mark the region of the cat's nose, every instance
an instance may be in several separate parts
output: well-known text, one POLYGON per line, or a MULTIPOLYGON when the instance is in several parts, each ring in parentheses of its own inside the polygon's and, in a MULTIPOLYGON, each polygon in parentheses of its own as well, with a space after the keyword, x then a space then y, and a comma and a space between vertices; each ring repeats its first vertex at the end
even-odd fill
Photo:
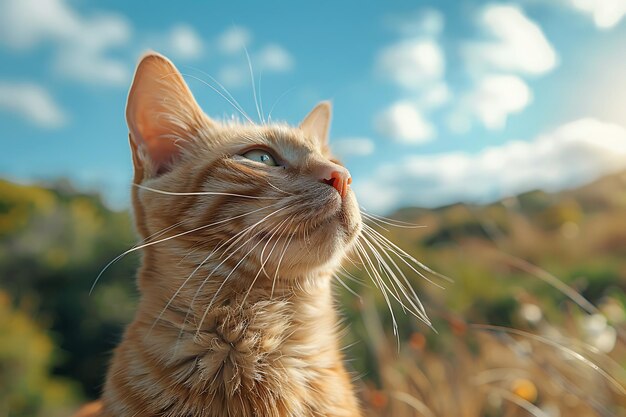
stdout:
POLYGON ((349 186, 352 182, 351 176, 348 170, 343 166, 330 162, 328 162, 317 166, 314 170, 314 174, 320 181, 333 187, 337 190, 342 198, 346 196, 349 186))

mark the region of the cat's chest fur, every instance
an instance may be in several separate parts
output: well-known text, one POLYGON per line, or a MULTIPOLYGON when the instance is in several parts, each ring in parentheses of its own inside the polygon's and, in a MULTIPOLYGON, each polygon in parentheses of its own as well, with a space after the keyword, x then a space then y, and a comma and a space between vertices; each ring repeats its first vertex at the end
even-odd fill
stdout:
POLYGON ((336 328, 329 288, 321 288, 292 302, 284 300, 260 301, 245 306, 233 305, 212 308, 204 318, 196 316, 188 326, 199 331, 180 330, 168 324, 154 326, 154 316, 139 314, 129 328, 122 344, 118 347, 103 398, 111 416, 281 416, 359 416, 358 410, 348 375, 344 368, 338 347, 336 328))

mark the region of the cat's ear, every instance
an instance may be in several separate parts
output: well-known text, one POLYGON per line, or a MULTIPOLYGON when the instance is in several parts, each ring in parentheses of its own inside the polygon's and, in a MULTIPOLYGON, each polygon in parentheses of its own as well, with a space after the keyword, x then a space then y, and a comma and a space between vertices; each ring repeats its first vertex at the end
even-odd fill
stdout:
POLYGON ((300 124, 299 128, 305 132, 309 136, 317 138, 322 146, 326 146, 328 142, 329 130, 331 120, 332 108, 330 101, 322 101, 316 105, 316 106, 303 120, 300 124))
POLYGON ((180 156, 182 151, 197 135, 198 129, 211 125, 211 121, 201 110, 180 73, 170 60, 152 51, 142 57, 137 67, 127 101, 126 112, 127 123, 129 128, 135 169, 142 172, 144 177, 152 177, 168 171, 180 156))

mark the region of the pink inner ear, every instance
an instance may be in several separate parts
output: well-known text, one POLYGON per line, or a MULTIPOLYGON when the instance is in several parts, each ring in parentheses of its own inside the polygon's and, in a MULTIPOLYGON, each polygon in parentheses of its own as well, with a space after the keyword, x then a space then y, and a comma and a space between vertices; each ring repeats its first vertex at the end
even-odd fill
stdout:
POLYGON ((147 150, 152 160, 156 166, 159 174, 165 172, 172 161, 180 152, 179 147, 170 139, 161 138, 151 141, 147 146, 147 150))
POLYGON ((134 123, 131 127, 133 137, 149 158, 155 170, 157 175, 167 172, 171 166, 172 162, 180 155, 180 148, 171 137, 173 133, 172 128, 155 117, 162 109, 148 108, 141 112, 131 112, 134 116, 134 123))

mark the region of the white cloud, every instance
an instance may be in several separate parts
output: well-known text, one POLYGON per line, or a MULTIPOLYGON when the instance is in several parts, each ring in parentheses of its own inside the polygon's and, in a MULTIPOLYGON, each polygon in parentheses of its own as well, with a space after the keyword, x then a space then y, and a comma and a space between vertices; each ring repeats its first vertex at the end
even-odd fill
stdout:
POLYGON ((355 137, 353 138, 346 138, 335 141, 333 141, 332 146, 333 151, 338 155, 342 157, 355 156, 364 156, 371 155, 375 149, 375 144, 371 139, 363 137, 355 137))
POLYGON ((427 142, 435 136, 435 129, 433 125, 425 119, 420 110, 415 104, 409 101, 400 101, 395 103, 376 117, 375 122, 375 127, 381 135, 401 143, 410 144, 419 144, 427 142))
POLYGON ((440 81, 425 88, 418 98, 418 101, 421 107, 427 109, 434 109, 439 108, 450 102, 452 94, 448 86, 444 81, 440 81))
POLYGON ((432 155, 409 156, 402 161, 380 166, 370 178, 353 184, 361 202, 366 208, 381 212, 400 206, 413 205, 431 207, 460 201, 484 203, 535 189, 554 191, 584 184, 606 174, 612 173, 626 168, 626 129, 621 126, 587 118, 568 123, 547 134, 541 135, 531 141, 512 141, 499 146, 487 148, 475 154, 458 152, 432 155))
POLYGON ((193 27, 185 24, 180 24, 173 27, 167 36, 165 44, 165 49, 181 59, 196 59, 202 55, 204 48, 202 40, 193 27))
POLYGON ((444 17, 440 12, 434 9, 423 9, 407 13, 400 15, 393 15, 389 16, 384 20, 387 26, 394 31, 406 36, 414 36, 419 35, 434 36, 438 35, 443 31, 444 25, 444 17))
POLYGON ((481 10, 479 21, 484 31, 493 36, 493 40, 489 41, 468 43, 464 48, 466 56, 470 63, 479 68, 486 66, 500 70, 531 74, 543 74, 553 69, 557 62, 557 54, 539 26, 527 17, 519 7, 510 5, 488 5, 481 10))
MULTIPOLYGON (((261 70, 263 73, 274 72, 282 73, 290 71, 294 65, 293 59, 285 50, 276 45, 272 45, 262 50, 259 54, 255 55, 253 62, 253 70, 261 70)), ((230 87, 242 87, 247 83, 251 82, 250 68, 247 60, 236 63, 225 64, 218 72, 218 78, 223 85, 230 87)))
POLYGON ((252 36, 249 30, 241 26, 233 26, 225 31, 218 37, 217 42, 218 49, 225 54, 234 54, 242 52, 252 41, 252 36))
MULTIPOLYGON (((250 54, 254 70, 261 70, 264 72, 287 72, 293 69, 294 65, 294 60, 291 54, 281 46, 275 43, 271 43, 256 51, 250 54)), ((252 34, 247 28, 240 26, 235 26, 226 30, 217 38, 216 43, 218 50, 223 53, 229 55, 234 55, 244 52, 249 46, 252 40, 252 34)), ((248 60, 235 63, 228 63, 219 70, 218 77, 223 84, 229 87, 242 87, 250 78, 248 60)))
POLYGON ((10 47, 21 50, 32 49, 40 44, 49 43, 56 47, 56 52, 53 58, 53 66, 61 75, 87 82, 94 83, 120 84, 126 82, 131 74, 127 66, 122 61, 106 56, 110 49, 127 44, 131 35, 131 27, 122 16, 111 14, 103 14, 90 18, 81 16, 73 10, 62 0, 21 0, 0 2, 0 41, 10 47))
POLYGON ((389 79, 401 87, 409 89, 418 89, 429 83, 439 81, 443 76, 445 69, 445 61, 443 52, 437 42, 431 39, 410 39, 401 41, 382 50, 377 57, 377 69, 382 76, 389 79))
POLYGON ((410 98, 395 103, 377 116, 374 122, 376 130, 382 135, 398 142, 408 144, 421 144, 435 138, 436 130, 433 124, 424 115, 445 105, 451 100, 452 94, 444 78, 446 64, 443 49, 436 38, 444 29, 444 16, 435 9, 422 9, 415 12, 387 17, 386 24, 395 31, 403 35, 404 39, 386 47, 379 52, 376 58, 376 71, 382 76, 404 90, 410 98))
POLYGON ((256 55, 256 63, 260 69, 265 71, 284 72, 290 71, 294 65, 294 61, 289 52, 279 45, 275 44, 270 44, 261 49, 256 55))
POLYGON ((28 49, 47 39, 68 38, 79 29, 80 25, 76 16, 61 0, 23 0, 15 1, 5 0, 0 3, 0 39, 6 44, 16 49, 28 49))
POLYGON ((242 65, 226 65, 219 70, 218 77, 221 83, 228 87, 240 87, 250 80, 249 67, 242 65))
POLYGON ((46 128, 57 128, 63 126, 67 120, 65 113, 45 89, 35 84, 29 83, 12 83, 0 82, 0 109, 17 115, 39 126, 46 128))
POLYGON ((445 121, 448 128, 450 132, 457 134, 464 134, 471 130, 472 126, 472 117, 470 113, 470 109, 465 109, 460 107, 453 110, 446 116, 445 121))
POLYGON ((626 1, 622 0, 568 0, 569 5, 583 13, 590 15, 593 19, 596 26, 601 29, 610 29, 618 24, 626 14, 626 1))
POLYGON ((461 110, 478 118, 487 129, 496 130, 504 128, 509 115, 520 112, 529 105, 532 99, 532 94, 530 89, 522 79, 516 76, 510 75, 487 75, 480 79, 474 89, 474 90, 461 99, 461 110))

